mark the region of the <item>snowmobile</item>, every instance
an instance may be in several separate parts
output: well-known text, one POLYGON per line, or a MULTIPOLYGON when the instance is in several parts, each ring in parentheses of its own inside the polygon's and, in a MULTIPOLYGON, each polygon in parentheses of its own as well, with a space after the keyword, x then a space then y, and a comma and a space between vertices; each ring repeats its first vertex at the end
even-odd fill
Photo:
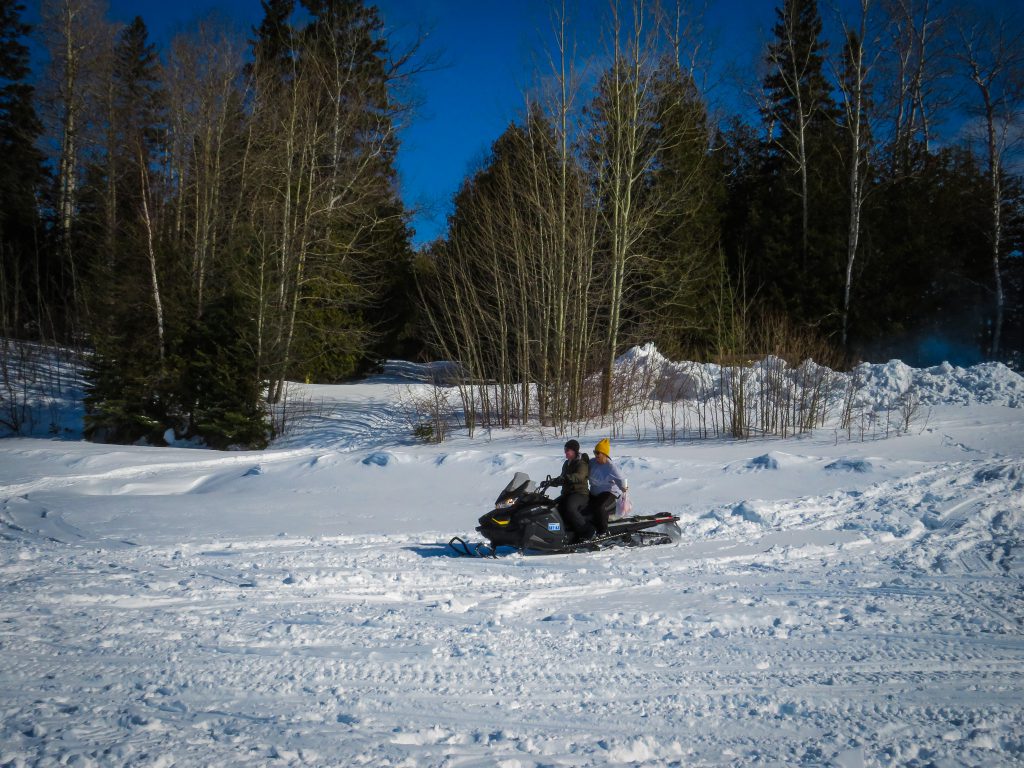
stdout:
POLYGON ((547 496, 546 490, 554 485, 550 476, 537 485, 525 473, 517 472, 495 501, 495 509, 480 517, 477 529, 489 542, 473 546, 459 537, 453 537, 448 544, 459 556, 497 556, 498 547, 513 547, 521 553, 556 554, 601 550, 613 547, 635 547, 678 542, 681 537, 677 516, 667 513, 609 519, 607 531, 580 541, 566 524, 558 508, 558 500, 547 496))

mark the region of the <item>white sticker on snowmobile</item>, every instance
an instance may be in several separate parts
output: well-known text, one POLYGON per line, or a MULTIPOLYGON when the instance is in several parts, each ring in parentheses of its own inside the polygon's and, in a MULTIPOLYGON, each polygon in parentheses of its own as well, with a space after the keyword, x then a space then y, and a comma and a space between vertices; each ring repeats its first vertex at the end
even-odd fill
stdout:
POLYGON ((560 531, 561 527, 560 523, 548 523, 548 530, 551 532, 560 531))

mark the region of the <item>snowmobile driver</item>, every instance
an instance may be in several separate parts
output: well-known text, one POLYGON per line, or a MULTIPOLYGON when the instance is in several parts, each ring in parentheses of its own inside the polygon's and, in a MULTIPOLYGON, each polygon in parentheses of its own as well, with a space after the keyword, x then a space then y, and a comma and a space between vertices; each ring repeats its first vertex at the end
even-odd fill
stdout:
POLYGON ((565 459, 559 477, 553 479, 549 485, 562 488, 559 500, 559 510, 571 530, 576 534, 577 541, 593 537, 596 529, 582 513, 590 501, 589 490, 589 459, 586 454, 581 454, 579 442, 574 439, 565 442, 564 451, 565 459))

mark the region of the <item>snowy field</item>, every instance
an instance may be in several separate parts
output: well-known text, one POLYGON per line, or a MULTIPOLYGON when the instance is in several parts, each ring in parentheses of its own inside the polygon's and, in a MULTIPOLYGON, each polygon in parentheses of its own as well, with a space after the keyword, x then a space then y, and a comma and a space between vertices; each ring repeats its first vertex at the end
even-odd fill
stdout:
MULTIPOLYGON (((453 534, 479 541, 473 526, 516 470, 538 479, 560 467, 562 438, 530 431, 459 436, 437 447, 411 443, 395 406, 402 387, 386 376, 355 385, 307 388, 307 396, 325 406, 292 435, 262 453, 105 446, 70 440, 11 438, 0 442, 0 766, 542 766, 629 765, 1000 766, 1024 761, 1024 380, 1000 366, 913 372, 894 364, 872 368, 866 385, 883 389, 909 375, 928 387, 927 405, 906 435, 851 441, 829 429, 790 439, 659 442, 613 439, 613 457, 629 478, 636 512, 670 511, 682 517, 680 545, 576 555, 457 559, 445 547, 453 534)), ((604 434, 596 428, 580 438, 586 451, 604 434)))

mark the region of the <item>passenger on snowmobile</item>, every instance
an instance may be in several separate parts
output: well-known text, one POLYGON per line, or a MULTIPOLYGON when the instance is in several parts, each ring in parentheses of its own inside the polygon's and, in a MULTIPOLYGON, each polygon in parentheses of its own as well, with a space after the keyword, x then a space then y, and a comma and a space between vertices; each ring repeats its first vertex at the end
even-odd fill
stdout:
POLYGON ((590 495, 587 513, 592 520, 597 531, 602 534, 607 532, 609 517, 616 507, 618 499, 627 487, 626 479, 612 462, 610 456, 610 441, 606 438, 599 441, 594 449, 594 462, 589 469, 590 495))
POLYGON ((563 488, 557 505, 565 521, 576 535, 578 540, 590 538, 595 535, 595 528, 584 515, 583 511, 590 501, 588 480, 589 474, 589 457, 585 454, 581 454, 579 442, 573 438, 565 443, 564 450, 565 458, 560 475, 551 481, 550 486, 563 488))

